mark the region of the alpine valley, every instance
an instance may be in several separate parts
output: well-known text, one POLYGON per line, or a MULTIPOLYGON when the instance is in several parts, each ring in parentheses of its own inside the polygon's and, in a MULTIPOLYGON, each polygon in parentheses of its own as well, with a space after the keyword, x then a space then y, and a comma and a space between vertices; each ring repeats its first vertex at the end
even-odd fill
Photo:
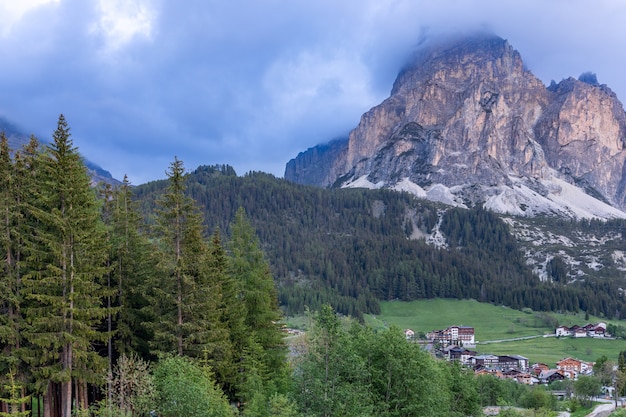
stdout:
MULTIPOLYGON (((611 297, 623 299, 623 272, 626 268, 624 246, 620 219, 626 218, 625 169, 626 114, 621 103, 608 86, 599 84, 594 73, 584 73, 578 79, 570 78, 546 86, 526 68, 519 53, 505 40, 492 34, 475 34, 471 36, 453 36, 424 43, 400 72, 387 99, 363 115, 357 127, 345 138, 309 149, 287 163, 285 174, 287 180, 321 187, 387 189, 407 192, 419 198, 442 203, 439 216, 453 207, 486 209, 499 215, 523 252, 526 263, 543 282, 555 281, 555 266, 566 285, 612 277, 611 297), (581 227, 584 223, 597 225, 592 229, 581 227)), ((414 229, 410 236, 448 248, 457 246, 436 227, 424 232, 414 229)))
MULTIPOLYGON (((625 283, 626 253, 623 237, 626 230, 625 163, 626 115, 617 97, 590 72, 546 86, 525 67, 520 56, 503 38, 481 34, 424 43, 397 77, 389 98, 363 115, 359 124, 347 137, 311 148, 287 163, 284 181, 259 172, 237 177, 231 167, 201 167, 188 176, 192 196, 205 208, 206 224, 225 228, 239 205, 246 209, 259 233, 279 287, 280 302, 289 314, 329 303, 342 313, 357 315, 379 311, 378 300, 434 298, 469 298, 519 308, 548 311, 584 311, 610 318, 623 318, 626 313, 625 283)), ((147 212, 166 184, 152 183, 137 187, 137 195, 147 212)))
MULTIPOLYGON (((279 302, 287 314, 301 313, 307 306, 314 310, 327 303, 343 314, 379 313, 379 300, 439 298, 475 299, 496 304, 545 311, 584 311, 611 319, 626 318, 626 247, 623 236, 626 232, 626 115, 616 95, 590 72, 546 86, 525 67, 520 55, 506 40, 487 33, 424 42, 398 75, 388 99, 364 114, 349 136, 308 149, 286 164, 284 179, 255 171, 239 177, 229 165, 199 167, 186 175, 187 191, 200 206, 209 233, 216 227, 226 232, 239 207, 243 207, 256 230, 278 285, 279 302)), ((132 187, 148 224, 157 201, 169 185, 166 179, 132 187)))

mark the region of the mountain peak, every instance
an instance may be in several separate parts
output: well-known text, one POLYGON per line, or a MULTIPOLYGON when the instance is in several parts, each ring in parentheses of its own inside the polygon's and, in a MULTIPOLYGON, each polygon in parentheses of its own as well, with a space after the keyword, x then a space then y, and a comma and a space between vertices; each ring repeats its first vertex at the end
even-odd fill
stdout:
POLYGON ((324 186, 338 185, 373 184, 378 187, 398 188, 410 182, 412 190, 421 189, 426 198, 445 195, 436 190, 446 190, 446 202, 468 206, 480 204, 510 213, 532 215, 546 212, 573 217, 597 217, 626 217, 626 182, 621 169, 626 159, 623 141, 626 136, 626 119, 621 103, 608 87, 594 83, 588 74, 581 81, 570 78, 548 88, 525 67, 520 55, 504 38, 488 33, 477 33, 466 36, 453 36, 424 41, 399 74, 393 86, 390 97, 363 115, 359 124, 342 147, 324 153, 324 172, 315 172, 313 181, 311 166, 316 158, 310 149, 288 164, 291 170, 284 175, 289 180, 324 186), (563 196, 573 196, 569 184, 598 202, 583 210, 563 196))
MULTIPOLYGON (((405 84, 411 86, 416 77, 422 77, 426 74, 432 74, 460 63, 467 63, 472 60, 478 65, 487 63, 506 56, 510 56, 511 61, 521 61, 519 54, 513 49, 505 39, 488 32, 478 32, 467 35, 460 34, 430 38, 422 42, 401 70, 394 83, 391 95, 396 94, 405 84)), ((459 73, 457 77, 467 77, 473 74, 459 73)), ((463 78, 462 83, 468 80, 463 78)))

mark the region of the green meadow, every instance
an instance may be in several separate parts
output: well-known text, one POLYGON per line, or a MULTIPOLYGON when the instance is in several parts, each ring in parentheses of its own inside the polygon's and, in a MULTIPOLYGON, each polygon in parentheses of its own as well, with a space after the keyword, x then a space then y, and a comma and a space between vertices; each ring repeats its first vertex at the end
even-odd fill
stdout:
MULTIPOLYGON (((595 361, 599 356, 606 355, 609 359, 616 360, 619 352, 626 349, 626 340, 607 340, 584 338, 575 339, 571 338, 539 337, 531 339, 482 344, 480 342, 508 339, 531 336, 553 335, 557 325, 585 324, 604 320, 593 316, 585 320, 584 313, 576 314, 565 314, 534 312, 529 310, 520 311, 505 307, 469 300, 432 299, 409 302, 394 301, 381 303, 381 314, 374 316, 368 315, 365 319, 367 325, 376 328, 395 326, 405 329, 409 328, 415 331, 416 335, 454 325, 474 326, 478 352, 494 354, 518 354, 529 358, 531 363, 540 362, 553 366, 556 361, 569 356, 588 361, 595 361)), ((625 325, 624 321, 617 322, 612 323, 625 325)))

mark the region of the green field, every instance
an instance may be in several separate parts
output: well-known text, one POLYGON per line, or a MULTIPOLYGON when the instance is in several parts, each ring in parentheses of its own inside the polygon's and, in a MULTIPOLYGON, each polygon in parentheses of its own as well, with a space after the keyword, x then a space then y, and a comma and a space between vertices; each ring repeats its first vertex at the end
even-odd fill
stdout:
MULTIPOLYGON (((471 300, 452 300, 436 299, 407 302, 394 301, 390 302, 381 302, 381 314, 376 316, 366 316, 366 324, 375 328, 388 327, 394 325, 403 329, 410 328, 418 334, 445 328, 452 325, 465 325, 474 327, 476 340, 481 342, 537 335, 554 334, 555 323, 569 325, 603 321, 596 317, 584 318, 584 314, 572 315, 550 313, 524 312, 500 306, 496 306, 471 300)), ((540 337, 535 339, 485 344, 478 344, 477 349, 480 353, 503 354, 518 354, 529 358, 531 363, 540 362, 553 366, 556 361, 569 356, 592 362, 603 354, 615 361, 620 350, 626 350, 626 340, 601 340, 584 338, 578 339, 568 338, 540 337)))
POLYGON ((605 355, 616 363, 619 352, 626 349, 626 341, 622 340, 606 340, 586 338, 557 338, 553 337, 547 338, 543 338, 506 342, 482 345, 477 345, 479 353, 500 354, 518 354, 529 358, 530 363, 542 362, 552 366, 558 361, 566 357, 572 357, 583 360, 593 362, 602 355, 605 355))

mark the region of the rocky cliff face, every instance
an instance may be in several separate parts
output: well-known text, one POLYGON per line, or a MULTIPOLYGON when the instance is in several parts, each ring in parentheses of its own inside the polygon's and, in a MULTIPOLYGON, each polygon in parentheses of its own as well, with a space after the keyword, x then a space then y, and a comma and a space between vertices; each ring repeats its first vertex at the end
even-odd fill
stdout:
POLYGON ((623 217, 626 206, 626 180, 623 172, 625 159, 626 115, 616 96, 605 86, 587 83, 570 78, 547 88, 524 65, 520 55, 504 39, 491 35, 477 35, 470 38, 444 40, 422 47, 397 77, 389 98, 363 115, 359 124, 349 135, 348 141, 322 151, 313 147, 288 163, 285 178, 296 182, 326 186, 364 186, 409 189, 420 195, 458 205, 483 204, 495 210, 528 215, 546 212, 582 217, 623 217), (590 197, 582 209, 567 200, 580 188, 590 197))
POLYGON ((347 138, 340 138, 323 145, 319 145, 299 154, 298 156, 287 163, 285 171, 285 178, 289 178, 293 182, 308 185, 318 185, 322 184, 327 180, 328 174, 336 160, 341 158, 344 155, 347 148, 347 138))

